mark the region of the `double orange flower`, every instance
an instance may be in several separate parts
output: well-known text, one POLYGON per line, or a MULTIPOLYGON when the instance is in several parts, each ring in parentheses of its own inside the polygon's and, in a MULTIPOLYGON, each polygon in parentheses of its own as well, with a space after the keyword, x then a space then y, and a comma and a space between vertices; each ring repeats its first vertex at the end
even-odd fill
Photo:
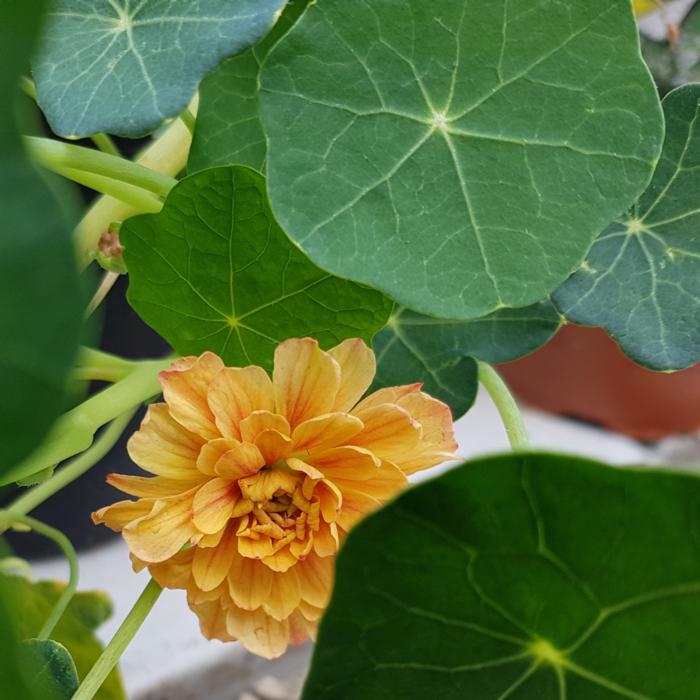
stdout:
POLYGON ((346 532, 361 518, 395 495, 406 483, 406 475, 456 457, 450 408, 420 391, 420 384, 381 389, 361 400, 373 380, 376 368, 373 352, 359 339, 348 340, 325 353, 313 339, 289 339, 277 347, 272 380, 261 367, 228 368, 212 353, 183 358, 159 376, 165 402, 151 405, 139 431, 128 442, 129 455, 150 477, 111 475, 108 482, 138 500, 123 500, 94 513, 93 519, 123 533, 137 570, 145 566, 163 587, 185 589, 206 638, 241 641, 250 651, 269 658, 281 655, 288 645, 312 637, 332 588, 334 558, 346 532))

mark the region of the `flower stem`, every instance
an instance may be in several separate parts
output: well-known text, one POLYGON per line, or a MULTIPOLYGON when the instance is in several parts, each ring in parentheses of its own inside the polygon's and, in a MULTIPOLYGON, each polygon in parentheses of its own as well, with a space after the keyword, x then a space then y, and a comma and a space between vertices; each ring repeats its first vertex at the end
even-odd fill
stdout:
POLYGON ((73 546, 65 535, 59 531, 31 517, 19 514, 10 510, 0 511, 0 521, 1 529, 17 524, 23 525, 40 534, 54 541, 64 553, 68 561, 70 573, 68 582, 37 636, 41 640, 48 639, 68 606, 77 588, 79 572, 77 556, 73 546))
POLYGON ((486 363, 478 362, 478 374, 479 380, 491 397, 501 417, 511 445, 514 450, 522 450, 528 447, 529 442, 522 415, 516 401, 505 383, 493 367, 486 363))
POLYGON ((40 163, 51 170, 61 171, 67 169, 96 175, 123 183, 148 191, 164 198, 176 183, 175 179, 132 161, 93 149, 42 137, 25 137, 25 142, 31 155, 40 163))
POLYGON ((156 602, 162 590, 161 586, 152 578, 139 597, 129 613, 94 665, 88 673, 73 696, 72 700, 92 700, 113 668, 115 667, 124 651, 137 632, 156 602))
POLYGON ((24 516, 57 492, 75 480, 87 471, 105 456, 118 440, 136 411, 135 407, 116 419, 106 427, 90 448, 56 472, 52 477, 28 490, 15 500, 8 509, 9 513, 13 516, 24 516))
POLYGON ((116 156, 121 157, 119 150, 110 136, 104 133, 95 133, 90 138, 100 151, 116 156))

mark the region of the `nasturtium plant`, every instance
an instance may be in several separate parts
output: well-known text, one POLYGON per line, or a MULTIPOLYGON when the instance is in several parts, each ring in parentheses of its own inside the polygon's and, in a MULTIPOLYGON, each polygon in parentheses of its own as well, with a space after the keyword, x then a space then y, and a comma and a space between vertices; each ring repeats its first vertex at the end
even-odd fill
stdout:
POLYGON ((54 0, 48 13, 41 48, 33 63, 33 74, 36 80, 39 103, 55 133, 71 137, 89 136, 100 131, 128 136, 139 136, 153 130, 166 118, 175 116, 186 107, 200 79, 223 59, 248 47, 267 31, 285 0, 230 0, 224 3, 212 0, 54 0), (117 101, 122 109, 114 109, 117 101))
POLYGON ((556 303, 568 319, 577 323, 602 326, 619 342, 623 350, 639 363, 658 370, 686 368, 700 360, 700 203, 698 196, 700 181, 700 85, 686 85, 668 94, 663 101, 666 124, 666 137, 661 158, 648 188, 631 209, 616 219, 596 240, 581 267, 554 295, 556 303))
POLYGON ((700 695, 700 679, 691 669, 700 650, 699 637, 687 631, 700 625, 700 558, 695 534, 700 523, 700 480, 695 476, 648 470, 619 469, 571 456, 537 454, 493 457, 470 462, 403 495, 379 513, 366 519, 350 536, 338 560, 336 589, 320 630, 304 700, 399 698, 423 697, 538 700, 612 700, 616 698, 684 700, 700 695))
POLYGON ((270 367, 275 346, 286 338, 311 334, 327 347, 349 337, 363 337, 368 340, 384 325, 392 306, 391 301, 373 289, 333 277, 309 261, 283 233, 269 208, 263 175, 242 165, 208 169, 185 178, 171 192, 161 213, 132 218, 122 227, 121 236, 130 273, 129 303, 182 354, 197 354, 211 349, 231 365, 258 363, 270 367))
POLYGON ((314 4, 268 54, 261 76, 261 113, 268 144, 268 173, 271 204, 282 226, 316 263, 331 271, 378 287, 412 309, 444 317, 477 318, 505 306, 523 306, 543 299, 580 263, 593 239, 626 203, 631 204, 649 180, 661 145, 662 123, 654 87, 641 58, 632 13, 628 1, 593 0, 583 3, 513 1, 458 3, 447 0, 391 0, 359 1, 327 0, 314 4))
POLYGON ((304 699, 441 697, 487 700, 689 700, 700 696, 697 674, 700 574, 700 480, 696 475, 622 468, 532 450, 517 403, 493 366, 538 350, 567 322, 602 327, 638 365, 666 372, 700 361, 700 139, 697 134, 700 87, 692 83, 691 35, 668 24, 668 46, 678 70, 655 81, 642 56, 635 16, 654 8, 644 0, 57 0, 0 4, 0 42, 4 50, 0 124, 0 486, 8 488, 0 530, 33 531, 55 542, 69 562, 68 584, 32 583, 12 552, 0 565, 0 698, 125 700, 116 664, 165 587, 183 590, 206 638, 239 643, 268 659, 320 632, 304 699), (66 535, 30 514, 112 451, 142 404, 149 404, 140 428, 127 439, 127 455, 146 475, 110 474, 107 482, 125 494, 117 503, 91 503, 92 518, 124 536, 134 568, 152 577, 104 650, 93 633, 111 609, 102 594, 78 593, 79 559, 66 535), (129 358, 92 348, 84 327, 126 273, 130 307, 173 351, 151 358, 136 336, 121 339, 129 358), (400 496, 416 473, 462 459, 455 434, 469 442, 473 425, 453 426, 471 408, 480 384, 493 400, 514 452, 470 462, 400 496), (76 201, 55 176, 78 183, 89 208, 72 231, 65 213, 76 201))

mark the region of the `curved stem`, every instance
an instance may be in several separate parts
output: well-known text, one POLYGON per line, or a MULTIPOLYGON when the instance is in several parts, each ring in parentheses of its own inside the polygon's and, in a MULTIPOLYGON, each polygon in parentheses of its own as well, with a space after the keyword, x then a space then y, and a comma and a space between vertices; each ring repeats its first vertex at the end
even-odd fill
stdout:
POLYGON ((71 543, 63 533, 33 518, 10 511, 0 511, 0 521, 4 521, 3 525, 8 527, 14 524, 21 524, 42 535, 54 541, 64 553, 68 561, 70 573, 68 582, 37 636, 41 640, 48 639, 68 606, 77 588, 79 573, 77 555, 71 543))
POLYGON ((95 133, 90 138, 100 151, 116 156, 121 157, 119 150, 110 136, 104 133, 95 133))
POLYGON ((125 619, 96 662, 86 676, 71 700, 91 700, 100 688, 106 678, 118 662, 122 654, 152 609, 162 591, 162 587, 152 578, 125 619))
POLYGON ((160 173, 145 166, 120 157, 89 148, 41 137, 24 137, 29 152, 39 163, 52 170, 68 169, 90 173, 134 186, 164 198, 177 182, 174 178, 160 173))
POLYGON ((50 497, 82 475, 103 458, 120 438, 136 411, 135 408, 128 411, 108 425, 90 448, 56 472, 52 477, 25 492, 9 506, 8 511, 12 516, 24 516, 50 497))
POLYGON ((505 383, 495 369, 485 362, 478 362, 478 378, 491 397, 501 417, 511 445, 514 450, 524 449, 528 447, 529 442, 522 415, 516 401, 505 383))

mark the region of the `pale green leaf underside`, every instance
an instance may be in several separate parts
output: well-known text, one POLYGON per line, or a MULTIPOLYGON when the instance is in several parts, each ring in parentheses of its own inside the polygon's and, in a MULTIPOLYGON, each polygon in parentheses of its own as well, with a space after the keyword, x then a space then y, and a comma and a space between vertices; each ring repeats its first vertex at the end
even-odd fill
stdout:
POLYGON ((474 461, 416 488, 363 522, 351 533, 339 556, 332 602, 323 619, 303 699, 384 700, 388 698, 458 700, 687 700, 700 696, 700 676, 694 671, 700 651, 700 546, 696 535, 700 526, 700 480, 695 476, 640 470, 615 469, 574 457, 542 454, 517 456, 513 454, 474 461))
POLYGON ((269 54, 261 74, 261 116, 268 143, 268 178, 272 206, 283 227, 323 269, 381 288, 409 308, 447 318, 477 318, 504 306, 525 306, 544 298, 579 265, 596 234, 636 198, 648 181, 661 144, 662 121, 655 89, 639 54, 637 32, 628 0, 483 0, 467 2, 448 0, 318 0, 269 54))
POLYGON ((641 364, 660 370, 686 368, 700 359, 700 85, 688 85, 669 93, 663 103, 667 126, 667 134, 661 159, 648 189, 633 208, 604 231, 596 241, 582 266, 554 295, 555 301, 567 317, 577 323, 604 327, 632 359, 641 364))
POLYGON ((166 118, 175 116, 185 107, 195 91, 199 80, 225 57, 236 54, 252 44, 269 29, 285 0, 229 0, 223 3, 218 0, 55 0, 47 19, 42 47, 33 65, 39 103, 54 131, 62 136, 84 136, 102 131, 127 136, 140 136, 154 129, 166 118))
POLYGON ((172 190, 161 213, 127 219, 121 230, 130 280, 128 299, 139 314, 181 354, 198 354, 208 349, 218 354, 230 365, 254 364, 270 367, 276 344, 289 337, 315 337, 326 348, 350 337, 362 337, 367 343, 386 322, 392 303, 377 291, 329 275, 310 262, 285 235, 272 216, 266 196, 264 176, 245 166, 209 168, 185 178, 172 190))
POLYGON ((477 383, 475 358, 490 363, 506 362, 525 355, 545 343, 559 327, 561 322, 558 314, 550 302, 546 302, 519 309, 504 309, 482 319, 474 321, 453 321, 424 316, 400 307, 392 314, 386 327, 375 337, 374 344, 378 364, 375 387, 399 385, 422 381, 426 392, 450 405, 455 418, 460 417, 470 408, 476 396, 477 383))
POLYGON ((208 75, 201 83, 199 93, 200 99, 194 135, 188 161, 189 172, 216 165, 238 164, 247 165, 261 171, 265 169, 266 149, 265 138, 259 116, 259 87, 258 78, 262 62, 271 48, 289 29, 303 12, 310 0, 289 0, 282 14, 272 30, 255 46, 241 54, 228 59, 208 75))

